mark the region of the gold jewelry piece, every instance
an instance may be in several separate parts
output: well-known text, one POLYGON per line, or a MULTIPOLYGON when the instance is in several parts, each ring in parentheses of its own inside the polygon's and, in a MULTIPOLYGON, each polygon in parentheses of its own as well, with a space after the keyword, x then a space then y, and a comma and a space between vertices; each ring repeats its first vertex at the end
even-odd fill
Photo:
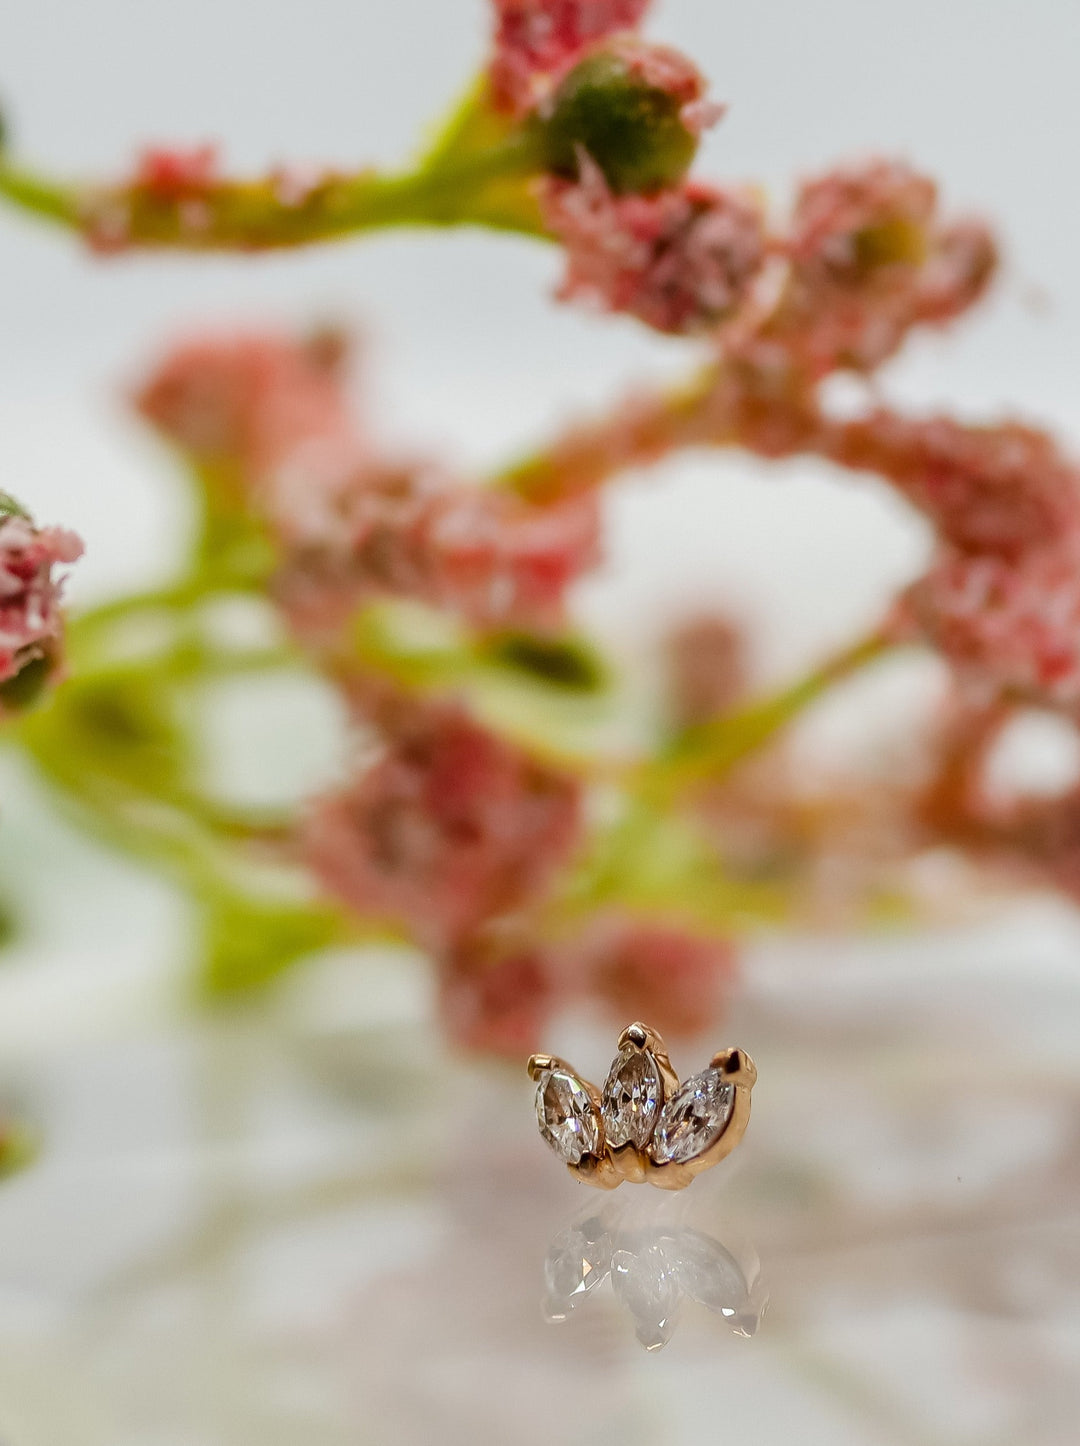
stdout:
POLYGON ((660 1034, 638 1021, 622 1031, 618 1041, 619 1050, 601 1092, 562 1060, 545 1054, 533 1054, 528 1063, 529 1076, 537 1082, 536 1109, 541 1136, 566 1163, 572 1175, 598 1188, 614 1189, 625 1180, 677 1191, 728 1155, 742 1139, 749 1118, 752 1088, 758 1075, 752 1059, 740 1048, 729 1048, 714 1055, 707 1069, 680 1084, 660 1034))

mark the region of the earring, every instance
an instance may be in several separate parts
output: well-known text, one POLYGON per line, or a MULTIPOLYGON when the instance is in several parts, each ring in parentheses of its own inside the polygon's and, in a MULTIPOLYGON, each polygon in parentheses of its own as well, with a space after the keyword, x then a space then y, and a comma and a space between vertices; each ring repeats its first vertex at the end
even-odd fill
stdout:
POLYGON ((577 1178, 600 1189, 614 1189, 625 1180, 677 1191, 727 1156, 741 1140, 746 1128, 757 1070, 750 1056, 736 1046, 716 1053, 705 1070, 679 1083, 660 1034, 638 1021, 621 1031, 618 1052, 601 1092, 558 1057, 535 1053, 528 1062, 529 1076, 537 1082, 536 1111, 540 1134, 577 1178))

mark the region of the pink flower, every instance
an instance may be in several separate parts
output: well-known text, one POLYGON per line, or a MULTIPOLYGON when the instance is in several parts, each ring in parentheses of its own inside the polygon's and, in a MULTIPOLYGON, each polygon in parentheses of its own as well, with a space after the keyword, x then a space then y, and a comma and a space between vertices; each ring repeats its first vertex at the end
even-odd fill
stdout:
POLYGON ((520 113, 530 109, 552 79, 573 65, 592 45, 613 33, 637 27, 651 0, 494 0, 496 19, 495 50, 491 65, 492 85, 497 104, 520 113))
POLYGON ((145 149, 138 158, 133 180, 134 186, 157 199, 175 201, 201 197, 211 190, 219 178, 216 148, 212 145, 202 145, 191 149, 157 147, 145 149))
POLYGON ((453 951, 440 969, 440 1014, 450 1038, 464 1048, 502 1055, 519 1061, 542 1046, 545 1026, 555 1000, 554 982, 548 960, 541 949, 524 945, 503 950, 487 939, 470 939, 453 951))
POLYGON ((896 621, 897 633, 917 632, 941 651, 974 698, 990 700, 1002 694, 1071 710, 1080 708, 1080 534, 1071 534, 1059 544, 1028 552, 1017 563, 995 554, 971 555, 947 548, 926 576, 908 590, 901 602, 896 621))
POLYGON ((547 630, 565 621, 565 596, 568 586, 599 559, 599 520, 595 499, 582 498, 546 508, 533 507, 510 495, 471 488, 450 496, 431 516, 426 542, 438 575, 430 599, 457 610, 478 625, 547 630))
POLYGON ((265 334, 202 336, 174 348, 137 393, 134 401, 142 414, 162 433, 202 465, 239 468, 245 485, 269 475, 304 451, 354 462, 361 446, 340 385, 341 340, 318 335, 305 342, 265 334))
POLYGON ((544 890, 578 838, 580 801, 578 785, 480 728, 451 706, 416 706, 397 720, 398 730, 379 759, 337 793, 325 797, 313 807, 306 832, 306 855, 325 886, 359 912, 397 920, 416 938, 436 948, 458 943, 486 921, 517 909, 544 890))
POLYGON ((988 231, 974 221, 943 229, 938 222, 936 185, 900 162, 873 161, 861 166, 839 169, 804 185, 797 199, 787 250, 791 266, 788 286, 768 331, 796 350, 814 373, 824 373, 838 366, 869 371, 895 352, 913 323, 948 321, 981 295, 995 270, 996 254, 988 231))
POLYGON ((83 553, 82 543, 74 533, 58 528, 38 529, 22 514, 0 516, 0 684, 11 681, 31 662, 53 659, 62 634, 62 619, 59 606, 63 580, 53 573, 57 565, 74 563, 83 553))
POLYGON ((275 595, 299 634, 312 640, 333 635, 364 602, 383 596, 409 597, 455 612, 480 628, 554 629, 564 621, 566 588, 597 560, 598 516, 595 500, 585 497, 547 508, 534 507, 509 494, 461 485, 422 467, 410 470, 358 472, 348 479, 331 506, 320 510, 317 495, 297 494, 296 507, 276 518, 290 549, 275 584, 275 595))
POLYGON ((736 967, 736 955, 730 941, 693 934, 678 926, 643 919, 597 919, 576 952, 576 985, 582 992, 601 1003, 624 1023, 639 1017, 663 1032, 677 1036, 698 1033, 717 1020, 736 967))
POLYGON ((563 622, 566 589, 598 556, 598 516, 595 500, 582 499, 547 508, 533 506, 510 493, 466 485, 430 466, 382 462, 352 419, 341 380, 341 339, 324 335, 299 343, 269 335, 197 339, 173 351, 135 398, 139 409, 162 433, 183 448, 234 506, 245 505, 267 522, 281 543, 283 556, 273 591, 297 632, 313 644, 330 640, 362 603, 384 595, 409 597, 455 611, 478 626, 551 629, 563 622))
POLYGON ((981 298, 992 281, 1000 261, 997 243, 990 229, 981 220, 969 219, 956 223, 940 232, 923 268, 917 299, 919 321, 931 323, 947 323, 967 310, 981 298))
POLYGON ((823 450, 837 462, 884 475, 931 518, 944 540, 963 552, 992 553, 1015 560, 1028 550, 1046 545, 1080 526, 1080 469, 1065 457, 1045 433, 1014 423, 983 427, 965 426, 943 416, 915 422, 881 409, 860 420, 834 427, 823 450))
POLYGON ((598 167, 582 156, 579 181, 547 180, 542 184, 541 199, 546 223, 567 248, 567 270, 558 295, 578 299, 608 310, 629 312, 660 331, 679 334, 710 330, 729 317, 746 298, 765 258, 765 239, 761 211, 746 197, 692 183, 651 195, 613 195, 598 167))

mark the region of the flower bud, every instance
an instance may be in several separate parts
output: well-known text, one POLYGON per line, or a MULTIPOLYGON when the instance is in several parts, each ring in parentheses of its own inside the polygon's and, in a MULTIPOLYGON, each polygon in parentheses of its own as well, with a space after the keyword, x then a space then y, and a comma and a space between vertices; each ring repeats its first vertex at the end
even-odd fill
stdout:
POLYGON ((20 667, 18 671, 0 682, 0 716, 5 717, 20 713, 34 707, 41 698, 56 669, 58 659, 56 650, 51 649, 31 658, 20 667))
POLYGON ((62 619, 59 605, 63 579, 57 572, 59 566, 72 563, 82 554, 82 544, 75 535, 60 528, 37 529, 19 504, 5 494, 0 494, 0 709, 0 716, 30 707, 61 662, 62 619))
POLYGON ((539 97, 548 90, 552 78, 564 75, 587 51, 608 36, 637 28, 651 0, 493 0, 495 19, 494 53, 491 64, 492 94, 498 108, 522 115, 533 109, 539 97))
POLYGON ((627 40, 587 56, 566 75, 537 116, 545 167, 556 175, 577 180, 583 153, 597 165, 613 192, 653 192, 678 183, 691 165, 702 123, 714 117, 700 108, 704 84, 699 72, 677 52, 627 40))
POLYGON ((711 332, 732 319, 748 298, 766 257, 764 218, 752 198, 689 181, 651 195, 614 195, 591 158, 583 157, 577 183, 547 177, 538 193, 546 225, 566 246, 567 269, 558 294, 562 299, 578 299, 607 310, 629 312, 656 329, 673 335, 711 332))

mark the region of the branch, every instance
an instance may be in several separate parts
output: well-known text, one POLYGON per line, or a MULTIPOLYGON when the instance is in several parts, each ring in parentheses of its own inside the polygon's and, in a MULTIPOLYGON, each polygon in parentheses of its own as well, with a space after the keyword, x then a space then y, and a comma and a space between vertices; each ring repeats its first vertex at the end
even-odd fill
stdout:
POLYGON ((347 175, 331 171, 309 175, 284 169, 247 181, 197 177, 166 188, 142 178, 114 185, 58 182, 0 160, 0 195, 28 213, 82 233, 94 248, 106 252, 140 248, 215 251, 280 249, 339 239, 371 230, 408 226, 478 225, 538 236, 545 235, 537 207, 525 182, 538 170, 535 137, 518 131, 468 155, 438 153, 413 171, 382 175, 368 169, 347 175))

